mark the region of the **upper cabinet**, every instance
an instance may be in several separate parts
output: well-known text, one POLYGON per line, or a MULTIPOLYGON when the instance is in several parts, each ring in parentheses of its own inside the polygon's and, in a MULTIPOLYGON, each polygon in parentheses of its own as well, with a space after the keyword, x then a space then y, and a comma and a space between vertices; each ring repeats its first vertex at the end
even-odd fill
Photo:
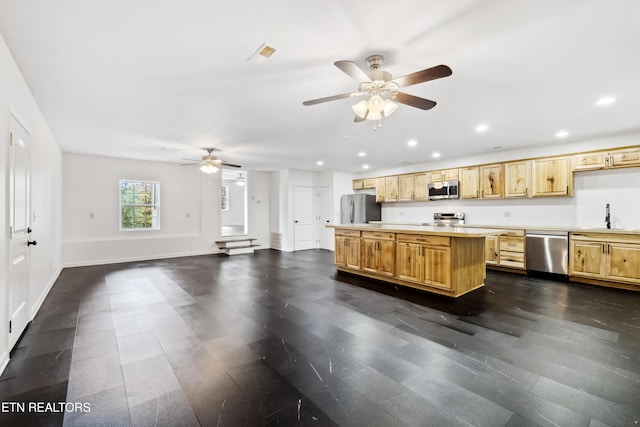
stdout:
POLYGON ((432 171, 429 174, 429 181, 427 182, 433 183, 449 181, 455 181, 459 179, 459 169, 446 169, 448 170, 432 171))
POLYGON ((522 161, 510 162, 504 165, 505 181, 505 197, 509 198, 522 197, 530 197, 531 179, 531 161, 527 160, 522 161))
POLYGON ((366 189, 372 189, 376 188, 376 178, 365 178, 363 179, 354 179, 353 182, 353 189, 355 190, 366 189))
POLYGON ((385 177, 379 177, 375 179, 376 197, 376 203, 386 202, 385 196, 386 194, 386 181, 385 177))
POLYGON ((492 165, 485 165, 480 167, 480 196, 485 199, 492 198, 504 198, 504 187, 503 164, 494 164, 492 165))
POLYGON ((532 197, 565 196, 572 194, 572 174, 571 170, 572 162, 570 157, 558 157, 550 158, 536 159, 532 160, 532 197))
POLYGON ((460 198, 464 199, 481 198, 487 199, 492 198, 504 198, 504 185, 503 168, 502 164, 494 164, 477 167, 460 168, 459 172, 460 178, 460 198))
POLYGON ((423 201, 428 199, 427 180, 427 173, 416 173, 418 174, 400 175, 398 178, 398 201, 423 201))
POLYGON ((626 149, 622 149, 585 153, 577 154, 573 156, 573 171, 591 170, 609 168, 616 168, 640 166, 640 148, 630 148, 626 149))
POLYGON ((459 173, 460 177, 460 189, 459 194, 462 199, 476 198, 480 198, 479 181, 479 167, 470 167, 468 168, 462 168, 459 173))
POLYGON ((398 195, 399 197, 398 190, 398 176, 389 176, 385 178, 385 202, 395 202, 399 200, 398 195))

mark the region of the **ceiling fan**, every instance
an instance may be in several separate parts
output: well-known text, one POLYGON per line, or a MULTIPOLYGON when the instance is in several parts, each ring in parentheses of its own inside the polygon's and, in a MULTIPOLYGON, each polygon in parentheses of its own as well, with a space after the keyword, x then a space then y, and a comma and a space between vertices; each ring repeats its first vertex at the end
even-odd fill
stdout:
POLYGON ((360 122, 367 120, 380 120, 394 112, 399 103, 425 110, 433 108, 437 102, 398 91, 401 88, 449 76, 453 73, 447 65, 440 65, 395 78, 389 72, 379 69, 385 58, 381 55, 372 55, 367 58, 367 62, 371 70, 367 73, 361 69, 353 61, 336 61, 334 65, 358 82, 357 92, 352 92, 306 101, 302 104, 308 106, 331 101, 365 95, 368 97, 352 107, 356 115, 354 122, 360 122))
MULTIPOLYGON (((184 164, 186 165, 201 164, 200 169, 202 172, 210 174, 215 173, 219 170, 219 167, 228 167, 239 168, 242 166, 230 163, 229 163, 212 155, 212 152, 221 150, 214 148, 205 148, 207 154, 202 157, 201 161, 194 163, 184 164)), ((185 160, 193 160, 191 159, 182 159, 185 160)))

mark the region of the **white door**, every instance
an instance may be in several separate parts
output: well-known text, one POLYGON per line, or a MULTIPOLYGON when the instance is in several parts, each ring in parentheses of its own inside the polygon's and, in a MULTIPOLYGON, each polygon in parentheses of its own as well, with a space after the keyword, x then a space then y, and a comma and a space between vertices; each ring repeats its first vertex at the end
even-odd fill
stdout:
POLYGON ((9 217, 10 232, 9 255, 9 311, 10 319, 9 348, 13 348, 29 321, 29 311, 27 306, 28 294, 29 251, 30 215, 30 135, 12 114, 10 120, 10 180, 9 203, 10 212, 9 217))
POLYGON ((296 186, 294 194, 294 251, 301 250, 311 249, 315 247, 313 236, 314 235, 313 194, 313 187, 308 187, 296 186))
POLYGON ((333 236, 332 230, 325 226, 331 223, 331 214, 332 210, 331 195, 331 187, 320 187, 319 215, 320 219, 319 224, 319 248, 330 250, 332 249, 331 245, 333 236))

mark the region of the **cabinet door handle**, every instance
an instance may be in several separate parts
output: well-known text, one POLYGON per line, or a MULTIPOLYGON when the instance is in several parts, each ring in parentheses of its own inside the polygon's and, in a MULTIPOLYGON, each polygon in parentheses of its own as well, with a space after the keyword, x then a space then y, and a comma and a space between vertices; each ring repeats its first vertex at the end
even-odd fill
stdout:
POLYGON ((602 252, 604 255, 605 251, 605 244, 602 244, 602 252))
POLYGON ((525 190, 525 196, 528 196, 528 187, 526 187, 525 190))
POLYGON ((610 254, 610 246, 611 245, 607 244, 607 254, 610 254))

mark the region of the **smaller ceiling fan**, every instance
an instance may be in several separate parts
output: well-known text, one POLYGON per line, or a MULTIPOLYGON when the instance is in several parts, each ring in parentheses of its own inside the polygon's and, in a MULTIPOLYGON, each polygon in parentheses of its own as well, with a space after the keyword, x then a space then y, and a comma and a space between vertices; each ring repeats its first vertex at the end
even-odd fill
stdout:
POLYGON ((447 65, 439 65, 393 79, 390 73, 379 69, 385 58, 381 55, 372 55, 367 58, 367 62, 371 69, 367 74, 352 61, 336 61, 334 65, 358 82, 357 92, 351 92, 303 102, 303 105, 308 106, 331 101, 364 95, 368 97, 351 107, 356 114, 354 121, 359 122, 366 120, 380 120, 394 112, 398 106, 396 102, 425 110, 433 108, 437 102, 397 91, 401 88, 449 76, 453 73, 447 65))
MULTIPOLYGON (((200 170, 205 173, 210 174, 216 173, 220 167, 228 167, 239 168, 242 166, 230 163, 229 163, 212 155, 212 152, 221 150, 214 148, 205 148, 207 155, 202 156, 202 160, 195 163, 183 164, 186 165, 200 164, 200 170)), ((185 160, 193 160, 191 159, 182 159, 185 160)))

